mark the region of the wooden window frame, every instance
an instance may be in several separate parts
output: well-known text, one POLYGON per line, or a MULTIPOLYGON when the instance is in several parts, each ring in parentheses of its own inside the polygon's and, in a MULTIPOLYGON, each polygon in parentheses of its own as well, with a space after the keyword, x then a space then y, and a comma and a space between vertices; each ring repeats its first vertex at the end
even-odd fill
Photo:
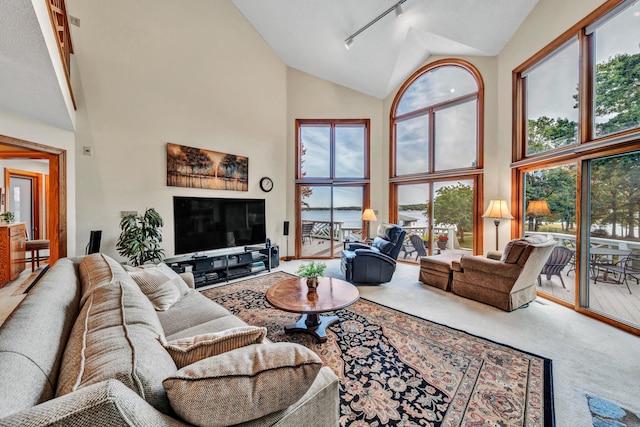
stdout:
POLYGON ((538 292, 539 296, 557 303, 631 333, 640 335, 640 329, 610 318, 581 305, 582 288, 581 290, 582 275, 588 267, 583 266, 580 260, 585 250, 582 243, 587 236, 582 228, 582 212, 587 206, 585 181, 584 170, 587 161, 591 160, 640 150, 640 127, 626 130, 595 138, 593 130, 593 86, 594 68, 593 64, 594 38, 587 34, 587 28, 592 27, 630 1, 626 0, 609 0, 566 31, 518 67, 512 71, 512 98, 513 102, 512 115, 512 213, 515 219, 511 221, 511 238, 519 237, 523 228, 523 177, 525 172, 570 164, 577 165, 576 190, 576 222, 578 229, 576 236, 576 263, 575 278, 576 296, 573 304, 543 293, 538 292), (579 90, 578 143, 526 157, 526 103, 522 74, 545 60, 574 37, 578 38, 580 56, 579 61, 579 90))
POLYGON ((562 34, 519 66, 512 71, 512 161, 514 166, 520 166, 528 163, 540 161, 547 161, 566 158, 574 158, 588 151, 600 151, 612 147, 633 143, 640 135, 640 126, 638 127, 594 138, 593 121, 593 86, 594 68, 593 63, 594 41, 593 37, 587 33, 587 28, 593 25, 621 7, 627 2, 631 4, 631 0, 609 0, 562 34), (578 64, 579 70, 578 93, 578 142, 574 144, 543 152, 530 155, 526 155, 527 134, 526 129, 526 84, 523 76, 528 71, 541 64, 569 43, 573 38, 577 38, 579 54, 578 64))
MULTIPOLYGON (((389 221, 397 224, 397 186, 409 184, 421 184, 438 182, 457 179, 474 181, 474 238, 473 242, 474 254, 483 254, 483 222, 481 215, 483 210, 484 188, 483 172, 484 162, 484 82, 480 73, 476 67, 470 63, 461 59, 447 58, 430 63, 421 68, 414 73, 402 84, 395 97, 390 109, 389 173, 389 221), (435 150, 435 112, 445 107, 452 106, 466 102, 474 98, 476 99, 476 147, 477 163, 475 167, 436 171, 434 154, 435 150), (419 78, 426 73, 435 69, 449 66, 454 66, 464 69, 474 77, 478 91, 441 102, 404 114, 396 115, 397 109, 402 98, 410 86, 419 78), (429 163, 427 172, 404 175, 396 175, 396 121, 419 116, 429 113, 429 163)), ((432 233, 430 228, 429 233, 429 239, 432 233)))
MULTIPOLYGON (((362 187, 363 193, 363 208, 370 208, 370 119, 295 119, 296 164, 295 185, 295 201, 296 211, 295 236, 301 236, 302 230, 302 220, 300 212, 301 201, 302 203, 300 188, 303 186, 328 186, 333 188, 339 186, 343 186, 362 187), (330 177, 311 177, 307 178, 302 176, 301 147, 301 139, 300 128, 306 125, 322 125, 331 127, 330 138, 330 177), (364 177, 335 177, 335 128, 347 125, 360 125, 364 127, 364 177)), ((295 251, 297 258, 302 252, 302 248, 301 239, 296 238, 295 251)))

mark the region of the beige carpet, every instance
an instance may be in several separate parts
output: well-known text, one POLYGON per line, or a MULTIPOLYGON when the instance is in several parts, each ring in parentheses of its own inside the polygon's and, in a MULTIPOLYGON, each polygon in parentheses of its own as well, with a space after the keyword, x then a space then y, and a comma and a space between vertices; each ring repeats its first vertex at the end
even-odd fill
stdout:
MULTIPOLYGON (((549 358, 553 360, 553 373, 556 425, 561 427, 592 426, 586 394, 592 394, 621 404, 631 410, 640 411, 640 338, 556 304, 540 298, 527 308, 508 313, 422 284, 417 281, 419 266, 400 263, 392 281, 378 286, 358 286, 363 297, 405 312, 549 358)), ((342 278, 337 259, 328 262, 327 276, 342 278)), ((281 262, 278 270, 294 273, 301 261, 281 262)))

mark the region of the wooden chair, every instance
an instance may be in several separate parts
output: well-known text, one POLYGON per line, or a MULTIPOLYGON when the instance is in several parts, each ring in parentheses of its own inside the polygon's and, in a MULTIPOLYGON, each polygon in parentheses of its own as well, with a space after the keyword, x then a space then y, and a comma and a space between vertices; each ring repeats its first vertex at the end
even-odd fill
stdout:
POLYGON ((35 271, 36 265, 39 269, 39 263, 41 260, 45 260, 49 259, 49 256, 41 256, 40 253, 41 250, 48 250, 50 247, 50 240, 26 240, 26 251, 31 251, 31 262, 32 272, 35 271))

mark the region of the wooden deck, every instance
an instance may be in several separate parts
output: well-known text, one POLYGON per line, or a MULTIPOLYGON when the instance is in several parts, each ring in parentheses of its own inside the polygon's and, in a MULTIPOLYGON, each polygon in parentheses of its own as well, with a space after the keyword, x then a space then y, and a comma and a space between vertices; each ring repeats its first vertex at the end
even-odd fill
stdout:
MULTIPOLYGON (((611 281, 604 281, 600 278, 594 285, 592 278, 589 283, 589 307, 593 310, 626 323, 631 324, 636 327, 640 327, 640 286, 634 280, 630 280, 631 295, 624 284, 618 284, 611 281)), ((562 278, 567 289, 564 289, 558 276, 553 276, 548 281, 544 275, 541 279, 541 286, 537 287, 540 292, 550 295, 558 299, 568 302, 573 305, 575 301, 575 271, 569 271, 570 267, 568 265, 562 273, 562 278)), ((302 258, 330 257, 330 249, 329 240, 314 238, 302 245, 302 258)), ((340 242, 334 242, 333 257, 339 257, 344 245, 340 242)), ((419 263, 410 256, 405 262, 419 263)), ((403 260, 403 255, 402 251, 398 259, 403 260)))

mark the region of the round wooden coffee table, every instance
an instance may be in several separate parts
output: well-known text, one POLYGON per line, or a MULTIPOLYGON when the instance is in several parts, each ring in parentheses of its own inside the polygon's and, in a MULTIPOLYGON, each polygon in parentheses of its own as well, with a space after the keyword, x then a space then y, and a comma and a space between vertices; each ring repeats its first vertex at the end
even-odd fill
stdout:
POLYGON ((284 327, 286 333, 303 332, 311 334, 317 338, 319 342, 327 342, 326 328, 340 320, 337 316, 322 316, 320 313, 342 309, 356 302, 359 298, 359 291, 354 285, 339 279, 324 277, 318 277, 318 285, 315 292, 310 291, 306 284, 306 279, 297 277, 281 281, 271 286, 266 293, 266 297, 269 303, 280 310, 302 314, 301 318, 295 323, 284 327))

